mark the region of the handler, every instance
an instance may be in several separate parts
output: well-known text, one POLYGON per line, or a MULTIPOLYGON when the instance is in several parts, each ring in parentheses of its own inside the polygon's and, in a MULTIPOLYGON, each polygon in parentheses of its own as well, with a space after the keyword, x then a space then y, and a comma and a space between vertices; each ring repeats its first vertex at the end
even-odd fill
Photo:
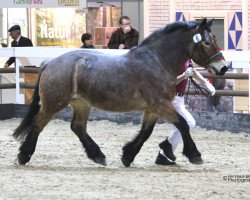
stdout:
MULTIPOLYGON (((196 125, 196 124, 195 120, 188 110, 185 108, 184 99, 184 92, 185 92, 189 77, 192 76, 200 82, 205 85, 212 97, 215 93, 215 89, 212 84, 208 81, 196 70, 192 67, 192 62, 191 60, 187 60, 184 65, 180 72, 180 76, 177 76, 176 95, 173 101, 172 100, 172 104, 178 113, 186 120, 188 125, 191 131, 196 125)), ((171 161, 169 159, 170 156, 170 159, 174 157, 173 153, 182 139, 181 133, 179 131, 175 126, 171 131, 169 135, 166 139, 166 140, 159 144, 160 148, 161 148, 156 159, 155 164, 160 165, 173 165, 176 163, 171 161), (171 155, 167 157, 166 155, 171 155)))

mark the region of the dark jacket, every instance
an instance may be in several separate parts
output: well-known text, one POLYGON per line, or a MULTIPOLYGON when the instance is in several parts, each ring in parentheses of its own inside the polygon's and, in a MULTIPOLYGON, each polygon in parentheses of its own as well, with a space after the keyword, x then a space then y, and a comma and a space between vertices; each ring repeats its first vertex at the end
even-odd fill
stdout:
MULTIPOLYGON (((11 47, 31 47, 33 46, 32 41, 28 38, 21 36, 17 45, 15 40, 14 39, 11 43, 11 47)), ((7 62, 6 62, 9 66, 15 62, 15 57, 10 57, 7 62)))
POLYGON ((112 33, 111 37, 108 43, 108 48, 111 49, 119 49, 119 45, 122 44, 126 45, 125 46, 125 49, 129 49, 133 47, 138 45, 139 35, 139 34, 135 29, 131 28, 131 31, 127 33, 124 33, 122 29, 123 28, 120 28, 118 29, 112 33))
POLYGON ((95 47, 92 45, 88 45, 84 44, 79 48, 90 48, 94 49, 95 47))

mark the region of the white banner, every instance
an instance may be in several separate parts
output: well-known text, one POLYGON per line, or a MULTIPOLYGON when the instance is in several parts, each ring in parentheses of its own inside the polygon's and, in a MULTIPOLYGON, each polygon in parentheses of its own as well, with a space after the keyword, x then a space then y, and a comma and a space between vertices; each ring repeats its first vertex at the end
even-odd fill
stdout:
POLYGON ((1 0, 0 3, 0 8, 53 8, 58 7, 56 8, 65 7, 77 7, 86 8, 86 1, 88 0, 1 0))

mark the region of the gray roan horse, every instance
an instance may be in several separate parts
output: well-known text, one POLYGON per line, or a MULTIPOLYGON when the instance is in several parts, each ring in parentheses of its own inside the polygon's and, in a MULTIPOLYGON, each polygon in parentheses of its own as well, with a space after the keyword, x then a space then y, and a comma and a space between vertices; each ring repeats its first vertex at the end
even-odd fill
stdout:
MULTIPOLYGON (((223 56, 217 49, 217 45, 210 33, 212 21, 205 18, 200 22, 177 22, 170 24, 163 28, 154 32, 138 46, 131 49, 127 54, 114 56, 95 51, 81 50, 72 51, 42 64, 37 86, 34 92, 33 100, 26 115, 19 126, 12 135, 22 141, 19 151, 18 158, 19 164, 24 164, 30 161, 32 154, 34 153, 39 134, 53 117, 57 113, 70 104, 74 111, 73 119, 71 123, 71 129, 78 136, 86 151, 88 158, 99 164, 106 165, 106 158, 98 146, 90 136, 86 133, 87 120, 92 106, 104 110, 117 112, 138 111, 143 111, 144 113, 141 130, 137 136, 123 147, 123 154, 121 159, 124 166, 129 167, 145 142, 150 137, 158 117, 163 118, 175 125, 181 133, 184 143, 183 154, 188 158, 191 163, 198 164, 202 163, 201 155, 191 137, 188 126, 184 118, 179 115, 172 106, 171 102, 175 96, 176 78, 185 61, 190 58, 196 63, 207 68, 211 68, 216 74, 223 75, 227 69, 226 63, 223 56)), ((164 142, 164 151, 171 160, 175 160, 170 144, 166 140, 164 142)))

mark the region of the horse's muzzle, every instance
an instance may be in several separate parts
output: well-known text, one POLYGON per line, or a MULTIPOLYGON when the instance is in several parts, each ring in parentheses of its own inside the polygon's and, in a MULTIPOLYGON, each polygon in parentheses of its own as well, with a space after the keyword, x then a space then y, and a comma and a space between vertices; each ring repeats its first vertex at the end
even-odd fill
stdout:
POLYGON ((221 61, 217 63, 213 63, 213 65, 212 69, 215 73, 216 75, 223 76, 228 69, 226 62, 223 60, 221 60, 221 61))

